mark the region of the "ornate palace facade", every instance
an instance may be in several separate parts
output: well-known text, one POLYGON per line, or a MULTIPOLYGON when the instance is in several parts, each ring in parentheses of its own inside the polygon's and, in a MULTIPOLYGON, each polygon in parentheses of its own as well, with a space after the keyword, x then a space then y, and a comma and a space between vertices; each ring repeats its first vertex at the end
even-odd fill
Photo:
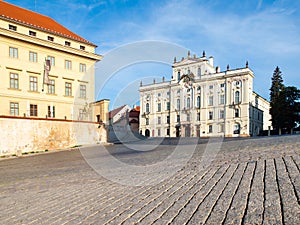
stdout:
POLYGON ((174 58, 172 81, 165 81, 163 77, 162 82, 153 82, 153 84, 145 85, 141 84, 139 91, 140 93, 140 131, 143 135, 156 137, 160 136, 165 137, 197 137, 224 136, 228 137, 243 136, 253 136, 258 135, 261 130, 266 130, 270 125, 269 102, 254 92, 253 91, 253 80, 254 76, 253 71, 249 68, 247 62, 245 68, 230 69, 228 65, 226 71, 220 71, 219 67, 214 67, 213 62, 213 57, 206 58, 204 51, 202 57, 191 56, 189 52, 187 57, 178 62, 174 58))

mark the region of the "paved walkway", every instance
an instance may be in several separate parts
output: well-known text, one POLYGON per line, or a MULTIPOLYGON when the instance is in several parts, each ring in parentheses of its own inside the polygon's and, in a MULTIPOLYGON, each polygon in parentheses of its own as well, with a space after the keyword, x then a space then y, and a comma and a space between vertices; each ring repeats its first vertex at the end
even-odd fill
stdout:
MULTIPOLYGON (((88 165, 79 150, 57 152, 0 161, 0 224, 137 224, 286 224, 293 225, 300 224, 300 136, 287 136, 278 138, 265 138, 225 141, 217 155, 205 152, 207 144, 205 141, 197 145, 195 152, 189 162, 170 177, 153 186, 128 186, 113 182, 99 175, 88 165), (212 162, 205 167, 199 162, 205 157, 212 162)), ((164 142, 154 150, 145 152, 135 152, 122 145, 107 146, 107 150, 119 160, 125 163, 145 165, 167 157, 178 143, 169 140, 169 145, 164 142)), ((104 152, 101 156, 102 164, 106 163, 109 156, 104 152)), ((187 138, 179 147, 183 149, 190 142, 187 138)), ((90 147, 91 152, 98 151, 90 147)), ((121 176, 126 176, 126 172, 121 176)))

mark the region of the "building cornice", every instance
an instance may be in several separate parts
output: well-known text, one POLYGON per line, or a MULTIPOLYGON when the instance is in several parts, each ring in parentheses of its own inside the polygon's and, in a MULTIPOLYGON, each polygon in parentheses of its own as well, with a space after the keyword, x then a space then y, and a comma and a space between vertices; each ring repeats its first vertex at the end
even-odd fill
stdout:
POLYGON ((40 46, 67 53, 90 59, 97 61, 100 61, 103 57, 104 56, 100 55, 93 53, 74 48, 49 41, 41 39, 36 37, 32 37, 27 35, 1 28, 0 29, 0 36, 2 36, 21 41, 40 46))

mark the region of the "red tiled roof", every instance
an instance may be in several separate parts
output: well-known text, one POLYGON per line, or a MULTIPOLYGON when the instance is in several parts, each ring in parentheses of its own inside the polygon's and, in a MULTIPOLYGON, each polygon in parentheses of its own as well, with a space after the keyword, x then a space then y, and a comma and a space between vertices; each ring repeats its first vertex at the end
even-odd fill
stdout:
POLYGON ((8 3, 1 0, 0 1, 0 19, 2 16, 2 18, 26 25, 34 27, 38 29, 42 29, 43 31, 60 35, 83 42, 90 44, 93 44, 88 41, 74 33, 69 30, 49 17, 34 12, 14 5, 8 3))

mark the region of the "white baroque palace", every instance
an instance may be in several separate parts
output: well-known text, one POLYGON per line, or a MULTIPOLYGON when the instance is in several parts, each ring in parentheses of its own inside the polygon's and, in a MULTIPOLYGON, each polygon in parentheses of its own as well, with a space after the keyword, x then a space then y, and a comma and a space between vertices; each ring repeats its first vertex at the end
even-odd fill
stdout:
POLYGON ((256 136, 263 130, 267 130, 271 124, 269 110, 269 102, 254 92, 253 91, 253 80, 254 76, 253 71, 249 68, 247 62, 245 68, 230 69, 228 65, 226 71, 220 72, 219 67, 214 67, 213 62, 213 57, 206 58, 204 51, 202 57, 191 56, 189 51, 187 58, 182 58, 180 62, 174 59, 173 70, 173 75, 171 81, 167 81, 163 78, 161 83, 154 80, 152 84, 145 85, 141 83, 139 91, 140 93, 140 133, 146 136, 157 137, 199 137, 222 136, 228 137, 249 136, 256 136))

